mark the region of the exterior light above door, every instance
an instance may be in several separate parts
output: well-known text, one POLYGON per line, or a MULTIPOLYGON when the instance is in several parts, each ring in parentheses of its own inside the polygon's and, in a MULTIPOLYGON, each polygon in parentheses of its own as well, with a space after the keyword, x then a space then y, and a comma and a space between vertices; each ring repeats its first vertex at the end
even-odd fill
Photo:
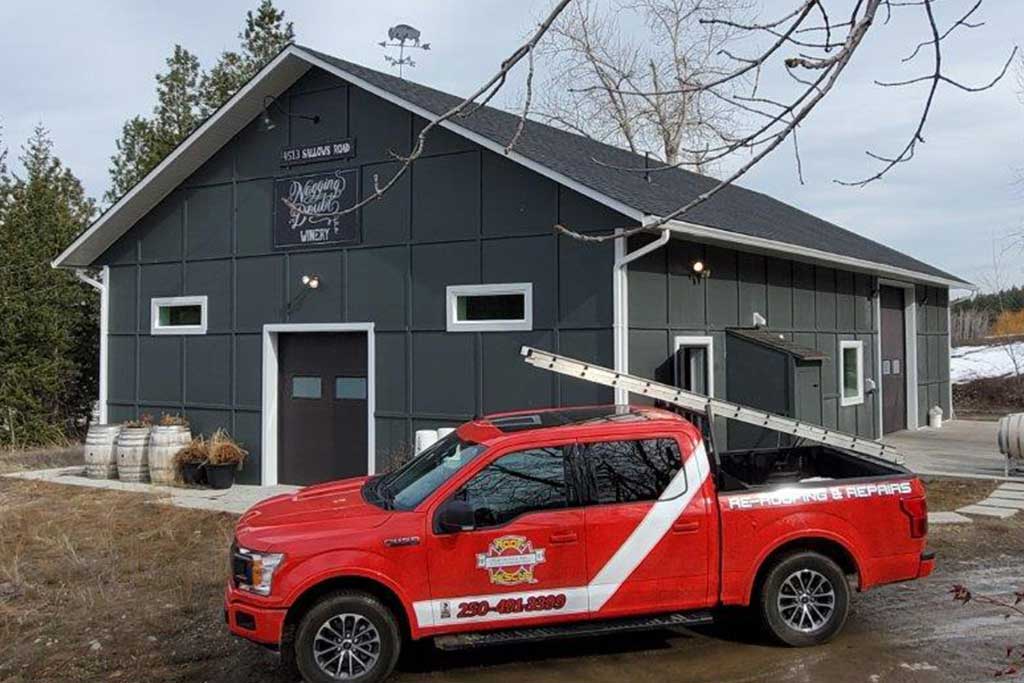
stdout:
POLYGON ((320 283, 318 275, 303 275, 301 279, 302 284, 310 289, 317 289, 320 283))

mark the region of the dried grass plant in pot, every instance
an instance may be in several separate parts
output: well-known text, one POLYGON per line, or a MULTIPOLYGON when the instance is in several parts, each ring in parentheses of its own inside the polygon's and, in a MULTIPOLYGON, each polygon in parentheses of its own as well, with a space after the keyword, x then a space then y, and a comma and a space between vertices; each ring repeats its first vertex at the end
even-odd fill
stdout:
POLYGON ((240 467, 248 453, 222 429, 214 433, 209 442, 209 453, 206 468, 207 481, 212 488, 219 489, 229 488, 233 485, 236 472, 240 467))
POLYGON ((174 459, 175 466, 183 483, 187 485, 200 485, 205 484, 205 468, 209 455, 209 449, 208 442, 201 436, 197 436, 175 454, 174 459))

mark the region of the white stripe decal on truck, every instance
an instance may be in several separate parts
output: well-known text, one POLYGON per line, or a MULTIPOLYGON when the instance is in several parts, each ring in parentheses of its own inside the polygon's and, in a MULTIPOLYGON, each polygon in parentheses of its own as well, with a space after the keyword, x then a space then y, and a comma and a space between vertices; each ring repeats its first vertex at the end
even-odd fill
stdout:
POLYGON ((659 498, 630 535, 588 585, 517 593, 500 593, 472 596, 462 596, 414 602, 413 607, 419 627, 426 627, 458 622, 463 623, 486 622, 532 616, 541 617, 550 615, 550 611, 539 609, 535 611, 522 609, 506 611, 494 608, 504 601, 504 606, 537 603, 543 608, 545 603, 537 601, 554 596, 560 597, 559 606, 551 609, 559 614, 574 614, 599 611, 615 594, 621 586, 658 544, 701 489, 709 474, 706 464, 706 453, 703 443, 698 443, 693 452, 659 498), (481 605, 486 603, 489 607, 469 616, 459 617, 460 607, 468 604, 481 605))

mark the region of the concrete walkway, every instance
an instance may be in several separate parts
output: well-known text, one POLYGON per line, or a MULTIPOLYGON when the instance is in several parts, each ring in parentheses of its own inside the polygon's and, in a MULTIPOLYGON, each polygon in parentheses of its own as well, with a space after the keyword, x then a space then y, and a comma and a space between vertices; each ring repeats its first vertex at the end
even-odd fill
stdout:
POLYGON ((1005 477, 1006 457, 999 453, 997 442, 997 422, 952 420, 944 423, 941 429, 924 428, 897 432, 887 435, 882 441, 897 448, 904 457, 907 467, 916 473, 923 474, 1014 481, 1024 481, 1023 477, 1005 477))
POLYGON ((35 481, 41 481, 94 488, 150 494, 158 497, 153 502, 187 508, 209 510, 240 514, 259 501, 279 494, 297 491, 301 487, 293 486, 260 486, 236 484, 229 489, 224 490, 131 483, 114 480, 92 479, 84 476, 84 466, 19 472, 3 475, 7 477, 35 481))
POLYGON ((1005 519, 1011 517, 1024 508, 1024 484, 1016 483, 1005 483, 996 488, 989 497, 975 504, 969 505, 958 509, 957 512, 961 514, 994 517, 1005 519))

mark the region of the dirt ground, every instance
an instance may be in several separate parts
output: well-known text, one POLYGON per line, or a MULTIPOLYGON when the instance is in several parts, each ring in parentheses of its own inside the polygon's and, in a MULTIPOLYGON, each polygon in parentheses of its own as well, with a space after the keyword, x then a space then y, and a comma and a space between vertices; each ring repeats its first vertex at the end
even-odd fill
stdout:
POLYGON ((1018 378, 1003 377, 978 379, 969 382, 954 384, 952 390, 953 403, 956 416, 961 419, 982 420, 997 420, 1005 414, 1024 411, 1024 381, 1018 378))
MULTIPOLYGON (((0 682, 9 683, 35 681, 290 681, 271 653, 226 634, 221 611, 222 588, 227 572, 226 553, 234 521, 233 516, 154 505, 141 495, 0 479, 0 682)), ((633 683, 668 680, 719 682, 764 681, 989 681, 1009 642, 1024 642, 1024 622, 1006 621, 991 609, 955 604, 946 592, 953 583, 965 583, 979 593, 1007 594, 1024 586, 1024 514, 1016 519, 932 528, 931 544, 940 554, 939 570, 927 580, 887 587, 858 596, 844 633, 828 646, 802 650, 774 647, 732 618, 698 631, 680 630, 444 654, 427 647, 414 648, 403 660, 394 680, 400 683, 419 681, 619 681, 627 678, 633 683)), ((976 500, 991 489, 991 483, 936 480, 928 485, 933 510, 976 500)))

